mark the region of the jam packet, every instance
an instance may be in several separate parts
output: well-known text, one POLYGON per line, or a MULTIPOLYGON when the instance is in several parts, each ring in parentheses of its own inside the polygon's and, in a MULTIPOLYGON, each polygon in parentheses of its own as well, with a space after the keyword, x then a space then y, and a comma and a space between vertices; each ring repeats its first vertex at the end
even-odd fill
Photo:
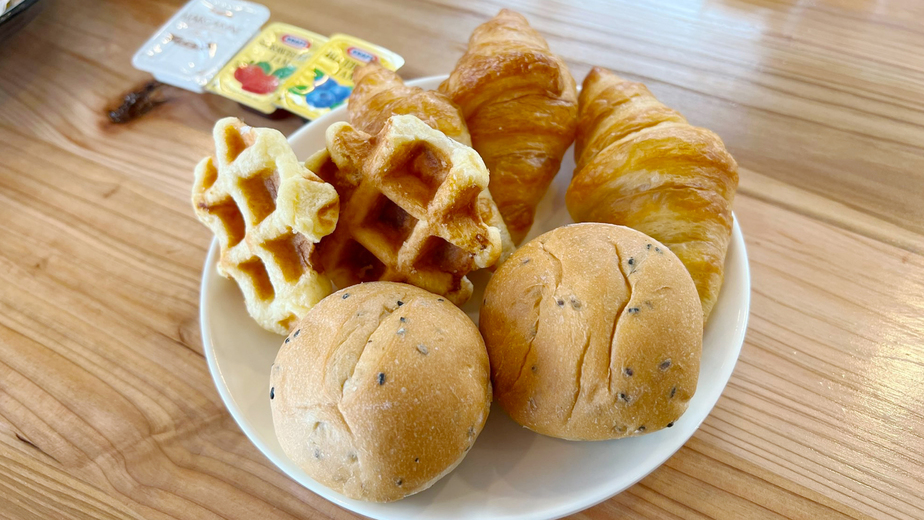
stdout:
POLYGON ((308 119, 315 119, 343 103, 349 96, 354 85, 352 78, 353 72, 356 68, 371 62, 376 62, 391 70, 396 70, 404 64, 404 59, 399 55, 381 47, 348 35, 335 34, 310 61, 283 84, 281 94, 276 102, 278 106, 308 119))
POLYGON ((133 57, 132 63, 135 68, 149 72, 159 81, 199 93, 233 55, 256 33, 269 17, 269 11, 265 6, 241 0, 192 0, 183 7, 141 47, 133 57))
POLYGON ((274 112, 280 86, 302 66, 317 54, 327 40, 324 36, 290 25, 281 23, 272 23, 265 28, 232 59, 225 65, 208 85, 207 90, 239 102, 267 114, 274 112))

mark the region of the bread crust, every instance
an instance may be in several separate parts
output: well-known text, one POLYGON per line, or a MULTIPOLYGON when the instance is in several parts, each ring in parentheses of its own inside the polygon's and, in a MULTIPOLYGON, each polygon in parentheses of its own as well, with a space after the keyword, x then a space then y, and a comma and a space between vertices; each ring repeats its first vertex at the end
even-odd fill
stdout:
POLYGON ((270 378, 271 405, 276 433, 284 452, 313 479, 351 498, 379 502, 393 501, 426 489, 461 461, 483 428, 489 412, 491 393, 487 353, 477 329, 468 317, 445 298, 403 283, 373 282, 348 287, 323 300, 299 322, 278 353, 270 378))
POLYGON ((703 322, 702 311, 693 281, 681 262, 668 248, 644 234, 625 227, 607 224, 589 223, 561 227, 540 236, 520 248, 494 275, 487 287, 479 322, 489 352, 495 396, 503 408, 520 424, 541 434, 572 440, 603 440, 639 435, 671 426, 683 413, 696 389, 702 345, 703 322))

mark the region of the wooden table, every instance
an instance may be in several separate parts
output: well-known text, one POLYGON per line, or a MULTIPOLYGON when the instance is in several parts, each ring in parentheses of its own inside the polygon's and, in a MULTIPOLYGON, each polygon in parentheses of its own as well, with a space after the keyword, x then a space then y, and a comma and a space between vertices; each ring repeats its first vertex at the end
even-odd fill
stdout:
MULTIPOLYGON (((657 5, 625 0, 569 8, 565 2, 511 0, 509 6, 526 14, 581 80, 594 63, 645 82, 667 104, 721 135, 743 168, 735 209, 747 241, 753 285, 750 327, 737 369, 715 410, 684 448, 639 484, 574 518, 924 518, 924 86, 924 4, 915 0, 752 0, 673 1, 657 5)), ((212 235, 194 218, 189 201, 193 165, 211 151, 210 128, 217 118, 231 114, 290 133, 300 120, 268 121, 216 96, 171 91, 169 102, 129 125, 110 125, 103 110, 149 77, 128 64, 134 51, 183 1, 44 0, 44 12, 0 49, 0 518, 355 518, 283 476, 244 436, 222 405, 203 359, 197 312, 201 267, 212 235)), ((323 33, 348 32, 402 53, 406 79, 447 72, 461 53, 471 29, 497 12, 498 2, 440 0, 303 2, 264 0, 276 19, 323 33)))

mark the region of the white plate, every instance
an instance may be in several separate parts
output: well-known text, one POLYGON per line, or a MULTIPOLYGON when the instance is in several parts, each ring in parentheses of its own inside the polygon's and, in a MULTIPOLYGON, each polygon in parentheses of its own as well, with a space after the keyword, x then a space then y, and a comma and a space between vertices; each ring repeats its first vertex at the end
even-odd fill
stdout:
MULTIPOLYGON (((347 509, 377 519, 545 519, 558 518, 585 509, 624 490, 662 464, 688 440, 713 408, 729 379, 743 343, 749 310, 750 282, 746 251, 740 228, 736 221, 726 261, 724 286, 706 327, 698 388, 685 414, 670 428, 639 437, 605 442, 568 442, 539 435, 518 426, 495 404, 483 432, 461 465, 427 491, 388 505, 354 501, 330 490, 310 478, 287 458, 274 435, 268 392, 269 371, 283 338, 263 330, 248 315, 240 292, 234 283, 216 274, 218 243, 214 240, 204 266, 200 305, 203 348, 216 386, 229 411, 251 441, 285 473, 315 493, 347 509)), ((562 168, 540 206, 529 239, 553 228, 573 222, 565 209, 564 196, 574 167, 573 154, 569 149, 562 164, 562 168)), ((288 139, 301 159, 325 146, 324 133, 329 124, 348 119, 343 106, 297 131, 288 139)), ((477 324, 478 306, 488 274, 474 273, 475 294, 464 309, 477 324)), ((434 89, 444 77, 428 77, 408 83, 434 89)))

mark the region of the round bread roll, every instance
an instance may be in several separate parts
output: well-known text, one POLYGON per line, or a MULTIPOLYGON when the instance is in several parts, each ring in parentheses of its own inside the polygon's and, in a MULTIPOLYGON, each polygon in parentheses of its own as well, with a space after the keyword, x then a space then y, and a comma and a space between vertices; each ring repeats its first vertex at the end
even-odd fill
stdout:
POLYGON ((488 350, 496 399, 516 422, 539 433, 569 440, 604 440, 638 435, 668 427, 683 414, 696 389, 702 345, 703 325, 702 310, 694 283, 680 260, 667 248, 646 235, 626 227, 595 223, 584 223, 557 228, 525 244, 499 268, 487 286, 480 316, 480 327, 488 350))
POLYGON ((297 324, 279 351, 271 372, 269 393, 276 434, 285 453, 313 479, 350 498, 379 502, 393 501, 426 489, 459 464, 485 425, 492 398, 486 349, 476 326, 460 309, 443 298, 410 285, 387 282, 374 282, 350 286, 323 299, 297 324))

